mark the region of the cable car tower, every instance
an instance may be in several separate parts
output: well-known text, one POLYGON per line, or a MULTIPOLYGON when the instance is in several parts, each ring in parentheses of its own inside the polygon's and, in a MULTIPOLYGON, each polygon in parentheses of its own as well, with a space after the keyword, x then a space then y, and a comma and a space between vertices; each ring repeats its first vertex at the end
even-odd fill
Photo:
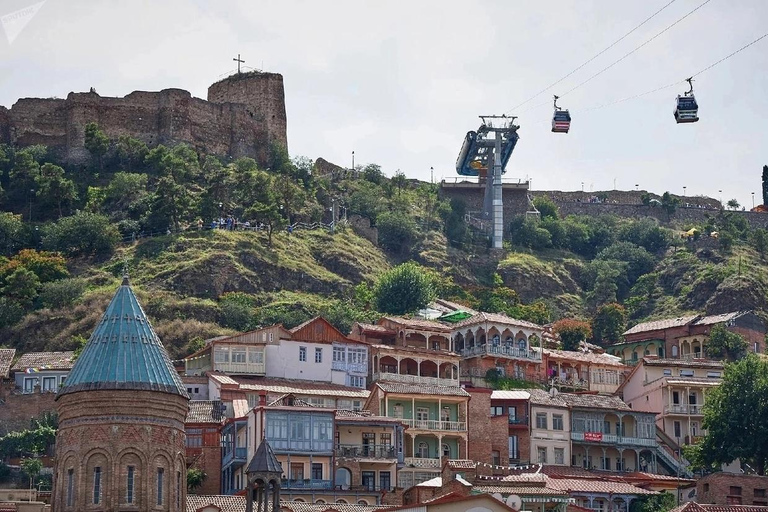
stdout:
POLYGON ((485 180, 485 188, 484 205, 482 214, 484 219, 492 220, 492 247, 501 249, 504 230, 502 192, 502 176, 506 171, 506 166, 519 138, 517 131, 520 127, 514 124, 515 117, 489 115, 480 116, 482 123, 476 131, 469 131, 466 135, 459 154, 456 164, 457 173, 463 176, 477 176, 481 183, 485 180))

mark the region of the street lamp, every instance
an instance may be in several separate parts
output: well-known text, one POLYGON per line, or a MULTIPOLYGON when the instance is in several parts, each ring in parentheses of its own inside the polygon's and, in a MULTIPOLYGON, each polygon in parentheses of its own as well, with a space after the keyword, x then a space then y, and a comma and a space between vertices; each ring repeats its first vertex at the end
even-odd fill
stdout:
POLYGON ((430 169, 431 179, 431 183, 434 184, 434 169, 431 165, 430 169))
POLYGON ((685 186, 683 186, 683 197, 686 197, 686 191, 687 187, 685 186))
POLYGON ((353 149, 352 154, 352 169, 354 172, 355 166, 355 152, 353 149))
POLYGON ((582 180, 581 185, 581 191, 584 192, 584 183, 582 180))
POLYGON ((639 184, 635 184, 636 191, 639 190, 639 184))
POLYGON ((755 204, 755 193, 753 192, 751 192, 752 200, 752 207, 754 210, 755 204))

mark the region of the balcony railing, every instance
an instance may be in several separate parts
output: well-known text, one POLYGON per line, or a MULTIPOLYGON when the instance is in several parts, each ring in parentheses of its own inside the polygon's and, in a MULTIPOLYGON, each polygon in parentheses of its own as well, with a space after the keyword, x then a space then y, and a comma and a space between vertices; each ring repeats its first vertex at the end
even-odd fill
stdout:
POLYGON ((526 416, 519 417, 509 417, 508 421, 510 425, 527 425, 528 423, 528 417, 526 416))
POLYGON ((281 486, 285 489, 313 489, 328 490, 333 488, 332 481, 330 480, 308 479, 289 479, 285 480, 282 480, 281 486))
POLYGON ((458 421, 423 420, 405 419, 400 419, 408 426, 415 429, 431 430, 454 431, 466 431, 466 423, 458 421))
POLYGON ((368 368, 366 363, 351 363, 343 361, 332 361, 332 370, 348 372, 367 374, 368 368))
POLYGON ((215 370, 225 373, 236 374, 244 374, 265 375, 265 363, 242 363, 230 362, 224 363, 216 362, 214 365, 215 370))
POLYGON ((439 468, 441 460, 438 458, 426 458, 410 457, 406 457, 404 460, 406 466, 410 467, 423 468, 439 468))
POLYGON ((384 372, 377 372, 373 374, 373 380, 378 382, 378 380, 404 383, 422 385, 432 385, 453 387, 457 387, 459 384, 459 380, 449 378, 431 377, 415 375, 384 372))
POLYGON ((703 414, 703 405, 699 404, 674 404, 672 405, 668 405, 664 407, 664 412, 668 414, 701 415, 703 414))
POLYGON ((335 453, 337 457, 364 458, 393 459, 397 458, 395 447, 391 445, 359 445, 341 444, 336 446, 335 453))
POLYGON ((232 464, 237 466, 245 464, 247 460, 247 447, 237 447, 233 449, 229 448, 230 449, 224 448, 224 454, 222 458, 222 466, 225 466, 229 464, 232 464))
POLYGON ((655 439, 621 436, 612 434, 592 433, 590 434, 596 434, 587 439, 584 432, 571 432, 571 440, 574 441, 591 442, 612 445, 632 445, 652 447, 656 446, 657 444, 655 439))
POLYGON ((477 355, 483 355, 488 354, 492 355, 512 358, 533 360, 537 361, 541 361, 541 353, 538 351, 529 350, 524 348, 520 348, 509 346, 500 345, 496 346, 486 344, 465 349, 461 351, 462 357, 469 357, 477 355))

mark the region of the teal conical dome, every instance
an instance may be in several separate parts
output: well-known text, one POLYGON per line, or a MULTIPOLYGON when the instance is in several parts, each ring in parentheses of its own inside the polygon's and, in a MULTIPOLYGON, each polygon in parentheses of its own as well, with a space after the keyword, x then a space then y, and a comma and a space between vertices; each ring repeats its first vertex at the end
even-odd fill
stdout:
POLYGON ((188 398, 188 394, 165 349, 150 323, 131 288, 126 276, 98 325, 92 334, 58 394, 57 398, 68 393, 96 390, 141 390, 162 392, 179 395, 188 398))

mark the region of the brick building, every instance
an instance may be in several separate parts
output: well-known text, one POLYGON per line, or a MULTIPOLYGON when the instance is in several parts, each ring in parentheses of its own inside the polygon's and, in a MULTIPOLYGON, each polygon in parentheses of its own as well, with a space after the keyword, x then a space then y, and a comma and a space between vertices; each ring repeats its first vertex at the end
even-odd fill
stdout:
POLYGON ((222 454, 221 443, 221 427, 224 421, 223 413, 224 407, 220 400, 191 400, 185 424, 186 440, 186 458, 188 467, 194 467, 202 470, 206 476, 200 488, 194 490, 198 494, 221 494, 221 483, 220 479, 222 454))
MULTIPOLYGON (((506 435, 501 437, 502 441, 506 437, 506 443, 500 441, 501 464, 509 463, 509 465, 524 465, 530 462, 530 445, 531 441, 530 432, 529 409, 530 392, 523 390, 494 390, 491 395, 491 416, 496 420, 507 424, 506 435)), ((474 421, 472 426, 474 431, 474 421)))
POLYGON ((696 484, 696 490, 697 502, 703 504, 730 505, 750 505, 768 507, 768 477, 764 476, 742 474, 738 473, 717 472, 705 476, 699 479, 696 484))
POLYGON ((52 503, 57 512, 92 510, 115 512, 119 510, 181 512, 186 506, 186 468, 184 423, 188 412, 188 395, 165 350, 125 277, 56 398, 59 424, 56 440, 52 503))

